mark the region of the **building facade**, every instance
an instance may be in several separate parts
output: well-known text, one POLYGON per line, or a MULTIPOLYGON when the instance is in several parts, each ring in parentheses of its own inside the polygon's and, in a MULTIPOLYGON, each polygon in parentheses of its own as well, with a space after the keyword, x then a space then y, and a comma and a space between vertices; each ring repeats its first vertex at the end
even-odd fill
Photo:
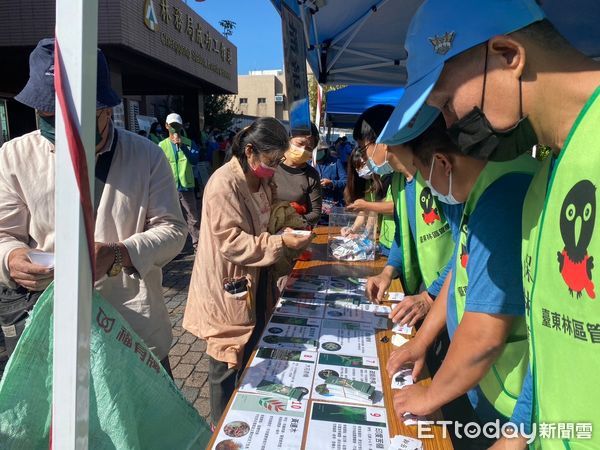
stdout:
MULTIPOLYGON (((235 94, 237 90, 237 48, 181 0, 99 0, 98 44, 105 54, 109 63, 113 87, 123 98, 123 103, 114 109, 115 124, 136 131, 147 128, 153 120, 163 121, 167 114, 173 111, 180 113, 189 125, 190 134, 195 135, 203 126, 203 96, 210 94, 235 94)), ((0 3, 0 58, 6 69, 0 79, 0 142, 23 134, 36 128, 35 112, 12 99, 26 84, 28 77, 28 56, 40 39, 54 35, 55 19, 55 0, 5 0, 0 3)))
POLYGON ((289 114, 285 92, 286 92, 285 77, 282 70, 263 70, 261 71, 252 71, 247 75, 242 75, 238 76, 238 94, 234 99, 234 103, 236 112, 243 116, 258 117, 274 117, 286 124, 289 120, 289 114))

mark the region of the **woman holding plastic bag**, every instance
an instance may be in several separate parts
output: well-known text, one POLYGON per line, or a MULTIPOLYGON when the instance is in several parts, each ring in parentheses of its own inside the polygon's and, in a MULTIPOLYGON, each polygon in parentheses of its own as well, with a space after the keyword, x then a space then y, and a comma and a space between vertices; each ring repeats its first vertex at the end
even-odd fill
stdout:
POLYGON ((274 192, 273 175, 289 145, 288 135, 282 124, 274 118, 260 118, 236 135, 232 144, 232 158, 212 175, 204 191, 200 237, 183 323, 183 327, 193 334, 206 340, 209 359, 209 380, 212 424, 216 426, 237 383, 238 379, 265 324, 265 316, 272 301, 273 285, 266 269, 282 257, 284 246, 293 249, 302 249, 310 243, 312 237, 291 234, 273 235, 267 232, 274 192))

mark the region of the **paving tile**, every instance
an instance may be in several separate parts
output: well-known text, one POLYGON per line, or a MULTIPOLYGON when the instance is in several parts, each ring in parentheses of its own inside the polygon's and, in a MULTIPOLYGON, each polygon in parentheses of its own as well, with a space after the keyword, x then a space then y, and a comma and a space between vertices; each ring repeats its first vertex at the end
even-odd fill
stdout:
POLYGON ((195 365, 199 362, 203 355, 203 354, 199 352, 195 352, 189 351, 182 357, 181 361, 182 363, 195 365))
POLYGON ((199 389, 197 388, 186 386, 184 385, 181 389, 181 391, 184 396, 189 402, 193 404, 196 400, 198 397, 199 393, 199 389))
POLYGON ((172 370, 178 365, 182 357, 169 355, 169 362, 172 370))
POLYGON ((185 380, 184 385, 187 386, 199 388, 202 388, 206 382, 209 375, 205 372, 193 371, 189 377, 185 380))
POLYGON ((208 398, 202 397, 198 397, 194 404, 195 409, 197 410, 199 414, 205 418, 207 418, 210 414, 211 409, 210 408, 210 402, 208 398))
POLYGON ((197 341, 192 344, 190 350, 196 352, 205 352, 206 350, 206 341, 202 339, 198 339, 197 341))
POLYGON ((186 332, 179 338, 179 342, 181 343, 190 345, 196 342, 197 338, 196 336, 188 332, 186 332))
POLYGON ((190 347, 190 346, 186 344, 179 343, 177 344, 171 348, 170 355, 177 356, 182 356, 187 353, 190 347))
POLYGON ((179 363, 176 368, 172 370, 174 378, 179 379, 187 379, 187 377, 191 374, 194 369, 194 366, 190 364, 185 364, 179 363))

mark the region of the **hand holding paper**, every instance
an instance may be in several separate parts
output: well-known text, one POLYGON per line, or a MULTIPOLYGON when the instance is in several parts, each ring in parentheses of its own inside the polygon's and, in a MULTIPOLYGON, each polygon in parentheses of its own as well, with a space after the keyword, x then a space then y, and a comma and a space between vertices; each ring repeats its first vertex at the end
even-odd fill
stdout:
POLYGON ((391 354, 387 364, 387 373, 391 376, 404 367, 414 365, 412 373, 414 379, 417 379, 420 374, 425 363, 426 346, 422 345, 417 336, 391 354))
POLYGON ((438 408, 429 397, 429 388, 418 384, 414 384, 412 385, 408 385, 394 392, 394 409, 400 420, 404 420, 404 415, 407 413, 418 416, 425 416, 434 412, 438 408))
POLYGON ((425 317, 431 308, 433 301, 426 290, 416 295, 404 297, 404 300, 395 306, 389 317, 395 323, 402 325, 414 326, 417 322, 425 317))

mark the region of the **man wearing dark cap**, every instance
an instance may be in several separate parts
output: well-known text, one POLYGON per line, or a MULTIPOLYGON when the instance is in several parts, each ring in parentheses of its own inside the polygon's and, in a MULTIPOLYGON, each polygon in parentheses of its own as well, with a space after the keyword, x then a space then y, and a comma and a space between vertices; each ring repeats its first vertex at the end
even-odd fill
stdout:
MULTIPOLYGON (((120 97, 111 89, 108 66, 103 53, 98 49, 96 128, 95 202, 97 214, 95 231, 96 269, 94 276, 96 289, 119 311, 163 363, 168 365, 167 357, 172 338, 170 322, 162 293, 162 267, 181 251, 187 234, 168 163, 160 150, 149 140, 123 129, 116 129, 112 121, 112 108, 120 103, 120 97)), ((35 109, 38 119, 39 129, 5 143, 0 150, 0 285, 5 298, 22 297, 29 300, 32 293, 44 290, 53 280, 53 268, 32 263, 31 250, 53 254, 55 238, 55 169, 54 141, 55 133, 54 38, 40 41, 30 57, 30 79, 16 100, 35 109)), ((26 301, 22 313, 11 318, 12 323, 2 322, 4 335, 18 335, 25 317, 33 302, 26 301)))

